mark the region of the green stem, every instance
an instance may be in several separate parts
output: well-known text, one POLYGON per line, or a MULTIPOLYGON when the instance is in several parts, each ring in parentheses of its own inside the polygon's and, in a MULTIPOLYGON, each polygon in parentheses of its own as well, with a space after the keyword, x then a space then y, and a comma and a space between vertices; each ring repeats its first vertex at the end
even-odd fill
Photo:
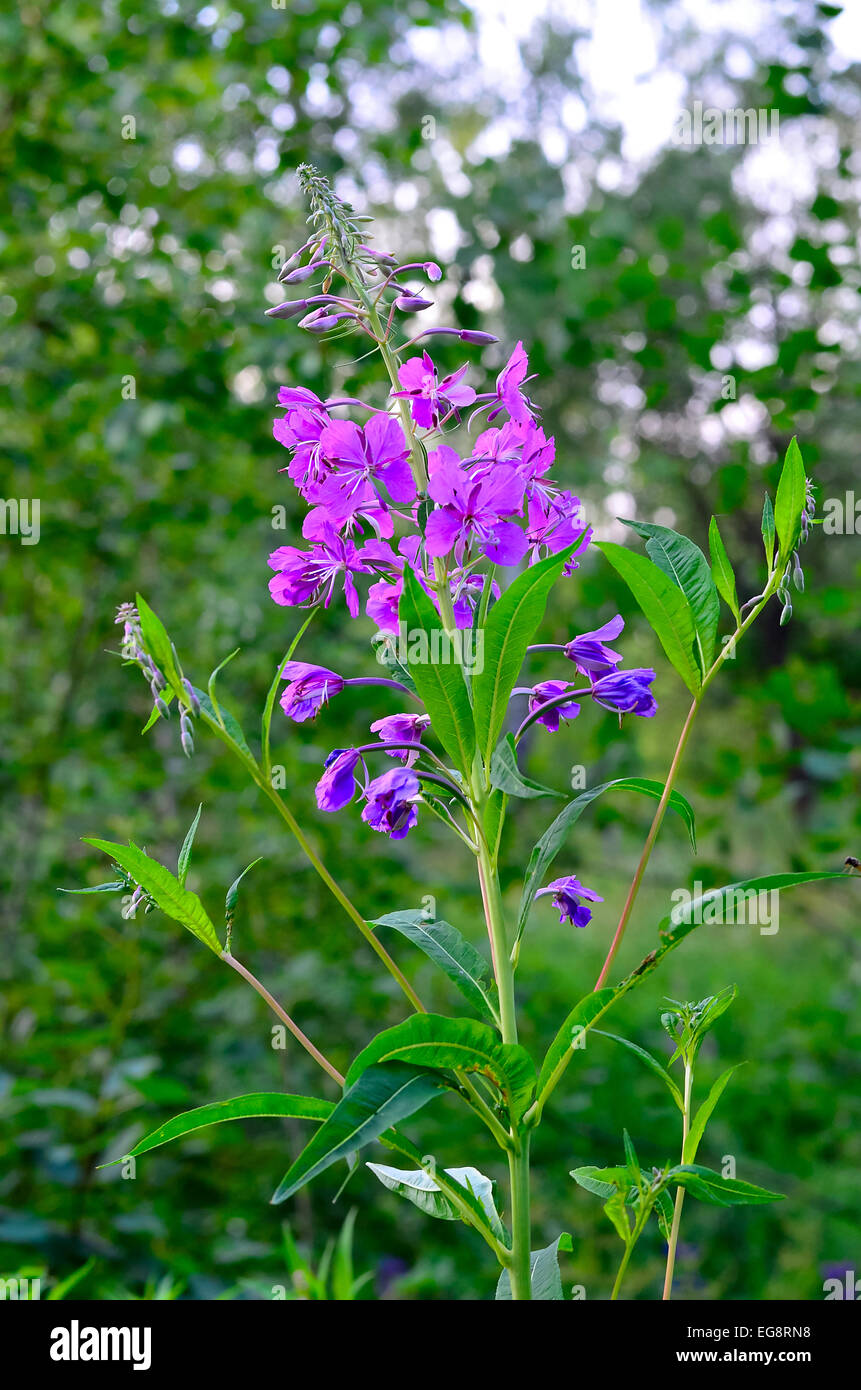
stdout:
POLYGON ((519 1301, 527 1301, 532 1299, 531 1276, 530 1182, 529 1152, 530 1136, 528 1131, 521 1134, 517 1149, 509 1152, 509 1163, 513 1251, 510 1275, 512 1298, 519 1301))
MULTIPOLYGON (((663 1301, 670 1301, 675 1261, 685 1189, 678 1185, 676 1193, 673 1218, 668 1246, 665 1277, 662 1297, 663 1301)), ((693 1076, 692 1063, 686 1059, 685 1066, 684 1101, 681 1161, 684 1165, 686 1143, 690 1126, 691 1096, 693 1076)))
POLYGON ((627 1245, 618 1269, 616 1277, 611 1294, 611 1301, 617 1301, 623 1278, 627 1268, 634 1245, 634 1238, 627 1245))

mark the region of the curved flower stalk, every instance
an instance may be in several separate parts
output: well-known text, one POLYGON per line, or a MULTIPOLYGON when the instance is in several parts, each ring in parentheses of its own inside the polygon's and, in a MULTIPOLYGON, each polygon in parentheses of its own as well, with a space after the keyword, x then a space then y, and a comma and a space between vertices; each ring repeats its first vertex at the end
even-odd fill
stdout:
MULTIPOLYGON (((320 397, 299 384, 281 387, 273 435, 286 457, 282 472, 307 505, 301 537, 271 553, 270 595, 277 605, 308 610, 308 618, 278 666, 264 707, 260 762, 216 696, 214 672, 206 693, 189 684, 166 632, 143 600, 122 610, 126 654, 152 686, 153 721, 169 716, 170 701, 224 740, 277 810, 330 890, 404 990, 416 1013, 371 1040, 342 1077, 231 952, 236 884, 223 948, 199 898, 140 851, 93 840, 121 866, 123 879, 104 888, 138 887, 144 899, 180 921, 252 984, 344 1093, 334 1105, 307 1097, 242 1097, 176 1118, 138 1144, 139 1153, 220 1118, 291 1113, 321 1126, 279 1184, 272 1201, 283 1201, 337 1162, 376 1140, 413 1164, 408 1170, 368 1165, 385 1186, 435 1216, 460 1219, 484 1239, 501 1266, 498 1298, 562 1298, 557 1253, 572 1246, 566 1235, 538 1253, 531 1248, 530 1157, 532 1133, 586 1034, 698 925, 700 902, 663 919, 642 962, 613 988, 606 984, 667 809, 683 819, 695 845, 693 809, 674 787, 697 710, 723 663, 774 594, 786 601, 787 574, 800 583, 797 556, 812 513, 812 496, 795 440, 788 449, 774 508, 768 500, 763 523, 767 573, 762 592, 740 606, 733 571, 715 520, 709 534, 711 564, 694 542, 665 527, 629 521, 648 553, 595 541, 581 502, 554 479, 555 445, 539 424, 540 387, 530 382, 527 351, 519 341, 489 383, 471 360, 444 364, 435 357, 439 345, 482 348, 497 341, 491 334, 439 325, 417 332, 405 325, 432 305, 426 289, 443 275, 434 261, 406 262, 371 246, 370 233, 319 174, 305 166, 298 177, 310 205, 309 236, 282 268, 280 280, 306 294, 267 311, 322 339, 354 338, 381 355, 389 390, 367 400, 320 397), (507 918, 499 878, 500 843, 509 799, 565 795, 533 781, 517 762, 523 733, 534 726, 555 737, 592 711, 619 719, 657 717, 656 670, 624 667, 620 614, 553 647, 535 640, 552 586, 567 584, 594 545, 626 581, 693 701, 664 783, 629 776, 584 792, 566 804, 530 853, 517 920, 507 918), (427 813, 440 819, 475 862, 491 960, 450 924, 410 910, 366 920, 326 869, 271 779, 271 725, 279 688, 283 735, 293 723, 331 720, 329 705, 355 683, 379 687, 380 715, 347 746, 334 746, 318 772, 315 796, 320 812, 355 814, 357 832, 403 841, 427 813), (515 976, 530 915, 545 896, 574 929, 603 930, 603 898, 568 865, 553 879, 549 871, 578 818, 600 794, 631 791, 657 802, 653 822, 599 979, 564 1019, 538 1070, 518 1040, 515 976), (401 1123, 447 1090, 460 1096, 508 1159, 508 1226, 499 1216, 489 1180, 473 1167, 444 1168, 426 1160, 401 1131, 401 1123), (293 656, 315 610, 343 602, 351 619, 374 623, 378 674, 346 674, 293 656), (404 937, 439 966, 470 1006, 470 1016, 428 1014, 379 935, 404 937), (530 684, 527 672, 533 651, 558 652, 554 678, 530 684), (721 597, 735 627, 716 651, 721 597)), ((645 1176, 630 1145, 622 1177, 600 1178, 628 1257, 651 1209, 666 1210, 664 1173, 645 1176), (636 1190, 634 1226, 625 1212, 636 1190)), ((734 892, 786 887, 842 875, 827 871, 770 876, 712 891, 709 901, 734 892)))

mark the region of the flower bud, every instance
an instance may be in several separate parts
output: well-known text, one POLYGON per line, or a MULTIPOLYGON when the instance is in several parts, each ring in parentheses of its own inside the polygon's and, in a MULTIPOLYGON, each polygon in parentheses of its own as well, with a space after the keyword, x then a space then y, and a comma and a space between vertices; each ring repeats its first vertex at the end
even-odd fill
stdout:
POLYGON ((324 260, 319 261, 312 261, 306 266, 295 269, 283 277, 282 283, 289 284, 301 283, 315 276, 321 269, 330 267, 330 262, 324 260))
POLYGON ((156 708, 161 716, 169 721, 170 718, 170 711, 168 706, 164 700, 154 691, 153 694, 155 708, 156 708))
POLYGON ((397 309, 407 312, 420 312, 427 308, 432 307, 433 301, 428 300, 418 295, 401 294, 394 300, 394 304, 397 309))
POLYGON ((266 315, 271 317, 289 319, 295 317, 306 310, 309 302, 306 298, 293 301, 286 301, 279 305, 265 311, 266 315))
POLYGON ((188 697, 192 712, 195 716, 199 716, 201 712, 200 702, 196 693, 193 687, 188 679, 183 676, 182 683, 188 697))

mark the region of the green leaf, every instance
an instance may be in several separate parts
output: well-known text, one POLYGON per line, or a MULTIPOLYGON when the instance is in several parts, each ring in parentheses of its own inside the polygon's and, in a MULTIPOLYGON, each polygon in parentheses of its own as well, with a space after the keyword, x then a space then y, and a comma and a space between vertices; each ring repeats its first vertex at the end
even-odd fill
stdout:
POLYGON ((456 928, 441 920, 428 920, 421 911, 408 910, 386 915, 371 922, 372 926, 387 927, 399 932, 411 941, 438 965, 474 1007, 497 1021, 497 990, 489 964, 470 942, 466 940, 456 928))
POLYGON ((122 1158, 101 1166, 108 1167, 123 1162, 125 1158, 137 1156, 204 1127, 234 1119, 266 1117, 304 1118, 320 1122, 325 1120, 334 1108, 333 1103, 325 1100, 288 1094, 263 1092, 248 1094, 224 1101, 204 1105, 182 1113, 160 1126, 142 1139, 122 1158))
POLYGON ((238 888, 245 875, 262 860, 262 856, 251 862, 233 882, 227 892, 225 902, 225 910, 228 915, 235 910, 238 894, 238 888))
POLYGON ((145 650, 151 655, 156 665, 177 693, 180 686, 180 676, 176 666, 172 644, 165 628, 161 621, 138 592, 135 600, 140 622, 140 626, 145 650))
MULTIPOLYGON (((148 732, 153 725, 162 717, 158 708, 154 705, 146 724, 141 731, 142 735, 148 732)), ((161 697, 168 706, 174 698, 174 692, 166 687, 161 693, 161 697)))
POLYGON ((701 549, 690 539, 670 528, 654 524, 628 520, 622 522, 645 539, 647 552, 656 565, 674 582, 688 600, 695 625, 697 652, 704 676, 712 664, 720 609, 718 595, 708 562, 701 549))
POLYGON ((628 1216, 625 1194, 621 1191, 614 1191, 602 1207, 604 1211, 623 1243, 627 1246, 631 1239, 631 1228, 628 1216))
POLYGON ((276 1204, 285 1200, 340 1159, 352 1154, 381 1135, 392 1125, 414 1113, 440 1094, 442 1088, 440 1080, 427 1071, 396 1063, 369 1067, 350 1085, 325 1122, 286 1173, 271 1199, 276 1204))
POLYGON ((770 497, 766 494, 764 500, 761 525, 761 529, 767 562, 770 570, 773 564, 776 532, 774 513, 770 497))
POLYGON ((762 1204, 785 1199, 783 1194, 778 1194, 740 1180, 726 1178, 714 1171, 696 1164, 677 1165, 668 1171, 667 1177, 681 1186, 694 1197, 709 1204, 724 1207, 753 1204, 762 1204))
POLYGON ((519 769, 513 733, 509 733, 493 752, 490 771, 490 786, 507 794, 523 798, 536 798, 545 796, 563 797, 565 794, 543 785, 525 776, 519 769))
POLYGON ((668 658, 692 694, 698 694, 702 681, 693 653, 696 635, 694 619, 688 600, 674 582, 655 564, 644 556, 611 542, 597 542, 598 547, 627 584, 660 642, 668 658))
POLYGON ((596 1034, 615 1041, 639 1057, 655 1075, 659 1077, 667 1087, 680 1111, 684 1114, 684 1102, 680 1089, 660 1061, 647 1051, 626 1038, 595 1029, 596 1034))
MULTIPOLYGON (((551 1245, 530 1253, 530 1274, 532 1298, 537 1301, 560 1301, 564 1298, 558 1261, 558 1255, 560 1251, 570 1252, 573 1247, 571 1236, 563 1232, 551 1245)), ((507 1269, 502 1271, 498 1282, 495 1296, 497 1301, 510 1301, 512 1297, 509 1273, 507 1269)))
POLYGON ((628 1131, 624 1128, 623 1133, 623 1138, 626 1160, 629 1167, 634 1173, 639 1172, 639 1161, 632 1141, 628 1131))
POLYGON ((247 759, 253 758, 252 754, 239 723, 231 713, 220 702, 217 711, 208 693, 202 690, 192 687, 200 703, 202 710, 223 737, 236 746, 247 759))
POLYGON ((124 881, 113 881, 102 884, 75 890, 60 888, 57 891, 68 894, 83 895, 93 894, 107 892, 115 892, 120 891, 126 888, 126 882, 124 881))
POLYGON ((571 1011, 558 1031, 543 1061, 539 1074, 537 1086, 538 1106, 542 1106, 544 1090, 553 1083, 560 1068, 564 1069, 580 1037, 584 1035, 615 1001, 617 990, 611 986, 587 994, 571 1011))
POLYGON ((202 802, 198 808, 196 815, 186 835, 178 857, 178 880, 181 886, 185 886, 195 836, 202 813, 202 802))
POLYGON ((684 1146, 684 1163, 693 1164, 707 1124, 723 1091, 734 1073, 743 1063, 727 1069, 718 1079, 711 1088, 708 1095, 697 1111, 684 1146))
MULTIPOLYGON (((664 784, 654 780, 632 777, 617 779, 582 792, 563 809, 533 848, 527 868, 518 916, 516 937, 519 941, 530 913, 535 894, 570 830, 590 803, 605 792, 614 789, 635 791, 659 801, 664 791, 664 784)), ((696 851, 694 811, 682 794, 673 789, 667 806, 682 817, 688 829, 692 847, 696 851)))
POLYGON ((453 1018, 428 1013, 414 1015, 403 1022, 378 1034, 353 1062, 347 1073, 346 1082, 349 1086, 371 1065, 389 1062, 408 1063, 414 1067, 479 1072, 491 1080, 503 1095, 513 1118, 519 1118, 532 1098, 535 1082, 534 1066, 528 1053, 518 1045, 501 1043, 496 1033, 485 1023, 469 1019, 453 1018))
POLYGON ((709 528, 709 545, 712 574, 717 589, 729 607, 737 623, 741 622, 735 575, 720 533, 716 518, 712 516, 709 528))
MULTIPOLYGON (((471 705, 461 666, 457 661, 445 663, 431 661, 414 663, 410 659, 409 670, 417 691, 430 717, 433 729, 455 766, 465 775, 470 774, 475 750, 475 739, 471 705)), ((426 634, 429 657, 434 652, 433 633, 440 633, 445 638, 440 617, 408 566, 405 570, 404 588, 399 607, 399 618, 407 633, 407 653, 412 649, 414 636, 421 633, 426 634)))
POLYGON ((491 610, 483 629, 483 667, 473 680, 473 695, 476 738, 484 762, 488 769, 505 718, 512 690, 516 684, 530 641, 544 614, 549 593, 576 548, 572 546, 530 567, 511 584, 491 610))
POLYGON ((630 1185, 630 1174, 628 1168, 622 1165, 610 1168, 601 1168, 591 1165, 586 1165, 570 1171, 570 1176, 584 1189, 602 1198, 609 1198, 615 1193, 626 1193, 630 1185))
MULTIPOLYGON (((494 1211, 494 1220, 490 1217, 478 1195, 469 1189, 451 1181, 446 1170, 442 1172, 437 1168, 436 1173, 437 1186, 458 1218, 480 1232, 490 1245, 497 1242, 510 1249, 511 1239, 507 1230, 494 1211)), ((427 1160, 420 1150, 397 1129, 391 1129, 380 1136, 380 1144, 412 1162, 422 1172, 427 1160)))
POLYGON ((787 561, 798 543, 801 531, 801 521, 806 495, 806 474, 800 450, 794 436, 788 447, 777 490, 774 513, 775 523, 779 544, 779 555, 783 563, 787 561))
MULTIPOLYGON (((427 1214, 445 1220, 463 1220, 462 1215, 441 1189, 434 1177, 424 1169, 404 1170, 368 1162, 367 1166, 385 1187, 408 1200, 427 1214)), ((492 1193, 493 1182, 473 1167, 446 1168, 443 1175, 463 1189, 465 1197, 474 1197, 480 1206, 487 1226, 498 1239, 505 1243, 507 1236, 495 1206, 492 1193)))
POLYGON ((217 955, 221 955, 222 949, 214 927, 199 897, 186 889, 167 869, 134 845, 126 846, 99 839, 84 837, 84 842, 103 851, 128 872, 134 881, 146 890, 165 914, 178 921, 217 955))

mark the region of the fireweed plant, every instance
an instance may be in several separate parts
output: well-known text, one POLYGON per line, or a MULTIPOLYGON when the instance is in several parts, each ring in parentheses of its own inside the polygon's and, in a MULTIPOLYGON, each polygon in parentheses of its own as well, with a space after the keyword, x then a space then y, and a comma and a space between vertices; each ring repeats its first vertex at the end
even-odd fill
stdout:
MULTIPOLYGON (((663 919, 642 962, 616 985, 608 981, 667 809, 681 817, 695 849, 693 810, 674 785, 701 703, 728 658, 774 596, 791 617, 790 585, 804 587, 798 553, 812 521, 813 496, 795 439, 788 448, 774 503, 766 496, 762 522, 766 569, 760 592, 742 603, 716 520, 709 530, 710 562, 694 542, 666 527, 630 521, 647 554, 593 538, 579 500, 553 480, 554 442, 542 430, 521 342, 487 390, 469 384, 469 364, 443 375, 430 352, 438 339, 479 347, 498 341, 486 332, 434 326, 404 341, 399 322, 430 307, 423 282, 439 282, 442 270, 432 261, 406 264, 372 247, 364 222, 306 165, 298 176, 310 206, 309 237, 284 265, 278 279, 303 294, 267 311, 321 338, 352 338, 380 355, 391 385, 387 399, 321 398, 301 385, 281 387, 274 437, 287 452, 286 473, 308 506, 301 544, 280 546, 269 558, 274 603, 309 611, 277 668, 263 708, 259 757, 216 693, 219 665, 204 690, 192 684, 163 625, 142 597, 119 608, 123 655, 149 682, 154 704, 146 729, 178 708, 182 748, 189 757, 201 723, 227 745, 277 812, 343 910, 400 986, 412 1012, 373 1038, 342 1076, 231 949, 239 879, 228 890, 223 945, 201 899, 185 886, 200 810, 170 871, 137 846, 89 838, 116 866, 117 878, 89 891, 126 893, 129 912, 158 908, 186 927, 255 989, 339 1089, 336 1101, 276 1093, 243 1095, 179 1115, 139 1141, 127 1159, 209 1124, 249 1116, 300 1116, 317 1128, 273 1193, 280 1204, 341 1159, 353 1175, 359 1152, 376 1140, 403 1166, 366 1165, 386 1187, 433 1217, 462 1221, 487 1243, 499 1263, 498 1299, 562 1298, 557 1252, 573 1248, 564 1232, 543 1250, 533 1250, 530 1223, 530 1151, 545 1108, 592 1029, 702 921, 715 921, 743 895, 839 876, 831 871, 768 875, 716 889, 663 919), (692 700, 664 783, 628 776, 586 790, 564 805, 529 855, 516 919, 505 915, 498 871, 500 841, 510 798, 565 797, 531 779, 518 764, 519 744, 533 724, 552 734, 591 703, 622 720, 655 717, 654 669, 626 669, 615 645, 624 627, 620 616, 555 648, 534 640, 553 584, 568 584, 591 545, 626 581, 692 700), (380 687, 380 717, 349 747, 333 748, 320 772, 315 798, 321 812, 357 815, 357 832, 404 840, 424 813, 440 818, 475 863, 491 961, 452 925, 411 909, 376 918, 354 905, 317 854, 273 780, 270 746, 273 711, 283 681, 280 706, 288 721, 326 720, 328 706, 348 684, 380 687), (515 978, 535 901, 549 895, 563 922, 587 930, 600 896, 566 867, 553 878, 549 873, 577 820, 596 797, 623 792, 652 798, 655 813, 599 977, 561 1023, 539 1067, 519 1043, 515 978), (453 1091, 508 1160, 509 1186, 504 1201, 495 1201, 490 1180, 474 1166, 443 1168, 422 1155, 401 1127, 423 1106, 453 1091), (342 602, 354 620, 364 611, 377 627, 375 675, 348 676, 294 656, 316 608, 342 602), (469 1007, 469 1016, 429 1014, 390 951, 404 937, 443 970, 469 1007), (556 678, 528 684, 529 653, 553 650, 559 659, 556 678), (730 632, 717 644, 721 597, 733 619, 730 632)), ((674 1003, 663 1019, 676 1051, 667 1065, 626 1041, 666 1082, 684 1120, 679 1162, 643 1170, 626 1134, 623 1167, 574 1170, 575 1180, 599 1196, 625 1247, 614 1298, 635 1244, 653 1212, 669 1243, 664 1296, 669 1296, 684 1194, 721 1206, 776 1200, 777 1195, 695 1164, 696 1150, 724 1079, 693 1116, 690 1091, 698 1042, 730 998, 727 992, 697 1003, 674 1003), (682 1091, 668 1073, 676 1059, 685 1067, 682 1091)))

